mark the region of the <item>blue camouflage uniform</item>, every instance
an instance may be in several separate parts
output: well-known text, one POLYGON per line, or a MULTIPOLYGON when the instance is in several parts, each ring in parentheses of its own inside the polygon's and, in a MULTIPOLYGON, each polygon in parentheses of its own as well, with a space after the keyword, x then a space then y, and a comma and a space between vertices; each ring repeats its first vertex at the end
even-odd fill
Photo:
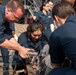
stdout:
POLYGON ((50 25, 53 24, 54 24, 53 21, 51 10, 49 13, 48 11, 46 15, 41 11, 40 10, 34 14, 34 17, 35 15, 37 20, 41 20, 45 27, 44 33, 48 39, 49 41, 49 38, 52 32, 50 28, 50 25))
MULTIPOLYGON (((16 30, 14 28, 14 27, 13 23, 12 23, 5 21, 5 6, 0 6, 0 44, 4 42, 6 38, 7 39, 10 40, 8 39, 12 38, 12 31, 16 30)), ((9 63, 9 51, 8 53, 7 49, 0 47, 1 49, 2 56, 4 64, 4 68, 5 66, 7 68, 9 65, 8 61, 9 63)))
MULTIPOLYGON (((29 37, 28 36, 26 32, 24 32, 19 36, 18 40, 19 44, 27 48, 31 48, 37 51, 38 52, 40 52, 47 43, 48 45, 48 41, 45 35, 43 34, 41 38, 38 40, 37 41, 35 44, 32 39, 29 37)), ((24 60, 20 57, 18 57, 18 54, 16 50, 15 53, 13 57, 12 66, 15 66, 16 64, 17 58, 18 60, 18 68, 16 69, 21 69, 25 67, 23 66, 22 65, 23 62, 21 61, 24 60)))
POLYGON ((51 35, 49 43, 50 43, 50 51, 51 59, 52 63, 57 64, 63 63, 65 58, 65 56, 69 58, 71 61, 70 67, 64 67, 56 68, 50 71, 51 72, 47 75, 76 75, 76 16, 74 15, 72 15, 68 17, 64 25, 62 25, 55 30, 51 35))

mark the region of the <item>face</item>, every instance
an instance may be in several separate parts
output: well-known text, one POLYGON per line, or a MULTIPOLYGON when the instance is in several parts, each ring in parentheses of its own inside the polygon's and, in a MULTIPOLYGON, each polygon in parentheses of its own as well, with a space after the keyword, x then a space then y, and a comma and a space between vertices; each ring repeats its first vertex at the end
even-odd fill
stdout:
POLYGON ((31 37, 35 43, 40 37, 41 39, 42 33, 42 31, 41 30, 38 30, 34 31, 32 34, 31 32, 31 37))
POLYGON ((6 15, 5 19, 8 21, 13 22, 18 22, 20 18, 21 18, 23 14, 21 10, 19 9, 15 12, 11 11, 8 7, 7 9, 6 12, 5 16, 6 15))
POLYGON ((47 13, 49 10, 49 4, 45 4, 47 5, 43 6, 43 11, 44 9, 47 13))
POLYGON ((53 10, 52 9, 54 5, 53 2, 50 1, 48 4, 49 4, 49 10, 53 10))

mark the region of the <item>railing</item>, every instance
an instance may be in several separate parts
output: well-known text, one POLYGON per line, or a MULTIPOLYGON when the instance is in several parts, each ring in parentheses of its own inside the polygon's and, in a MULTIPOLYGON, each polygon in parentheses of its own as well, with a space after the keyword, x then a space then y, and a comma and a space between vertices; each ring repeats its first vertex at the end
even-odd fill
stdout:
POLYGON ((24 4, 25 10, 26 8, 29 12, 31 17, 32 16, 33 16, 35 12, 37 12, 39 10, 42 3, 42 0, 24 0, 24 4))

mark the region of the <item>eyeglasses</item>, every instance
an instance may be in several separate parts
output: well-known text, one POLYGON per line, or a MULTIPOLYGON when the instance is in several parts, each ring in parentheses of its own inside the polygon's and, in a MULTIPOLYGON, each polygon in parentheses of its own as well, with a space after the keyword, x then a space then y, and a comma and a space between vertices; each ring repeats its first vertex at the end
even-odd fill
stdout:
POLYGON ((12 12, 13 15, 16 21, 18 22, 20 18, 16 17, 14 14, 14 12, 12 12))

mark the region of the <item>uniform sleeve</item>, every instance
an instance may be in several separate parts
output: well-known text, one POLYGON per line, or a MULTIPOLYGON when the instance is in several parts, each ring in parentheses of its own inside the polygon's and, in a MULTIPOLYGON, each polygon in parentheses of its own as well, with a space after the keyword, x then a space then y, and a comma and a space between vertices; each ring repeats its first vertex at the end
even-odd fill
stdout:
POLYGON ((36 16, 36 20, 39 20, 40 18, 40 11, 37 12, 33 15, 36 16))
POLYGON ((49 53, 50 51, 51 59, 52 63, 59 64, 63 62, 64 58, 64 54, 62 48, 61 50, 61 45, 57 35, 54 33, 52 33, 50 37, 49 43, 50 47, 49 53))
POLYGON ((13 37, 6 34, 4 34, 4 32, 5 28, 3 24, 3 20, 1 18, 0 23, 0 44, 4 42, 6 38, 7 39, 9 40, 9 39, 13 37))
POLYGON ((45 45, 49 43, 47 37, 46 38, 45 34, 43 34, 43 39, 42 37, 43 41, 44 46, 45 45))
POLYGON ((26 33, 24 32, 19 36, 18 41, 18 42, 20 45, 28 48, 27 40, 26 33))
POLYGON ((10 23, 10 29, 13 31, 15 31, 15 28, 14 23, 10 23))

